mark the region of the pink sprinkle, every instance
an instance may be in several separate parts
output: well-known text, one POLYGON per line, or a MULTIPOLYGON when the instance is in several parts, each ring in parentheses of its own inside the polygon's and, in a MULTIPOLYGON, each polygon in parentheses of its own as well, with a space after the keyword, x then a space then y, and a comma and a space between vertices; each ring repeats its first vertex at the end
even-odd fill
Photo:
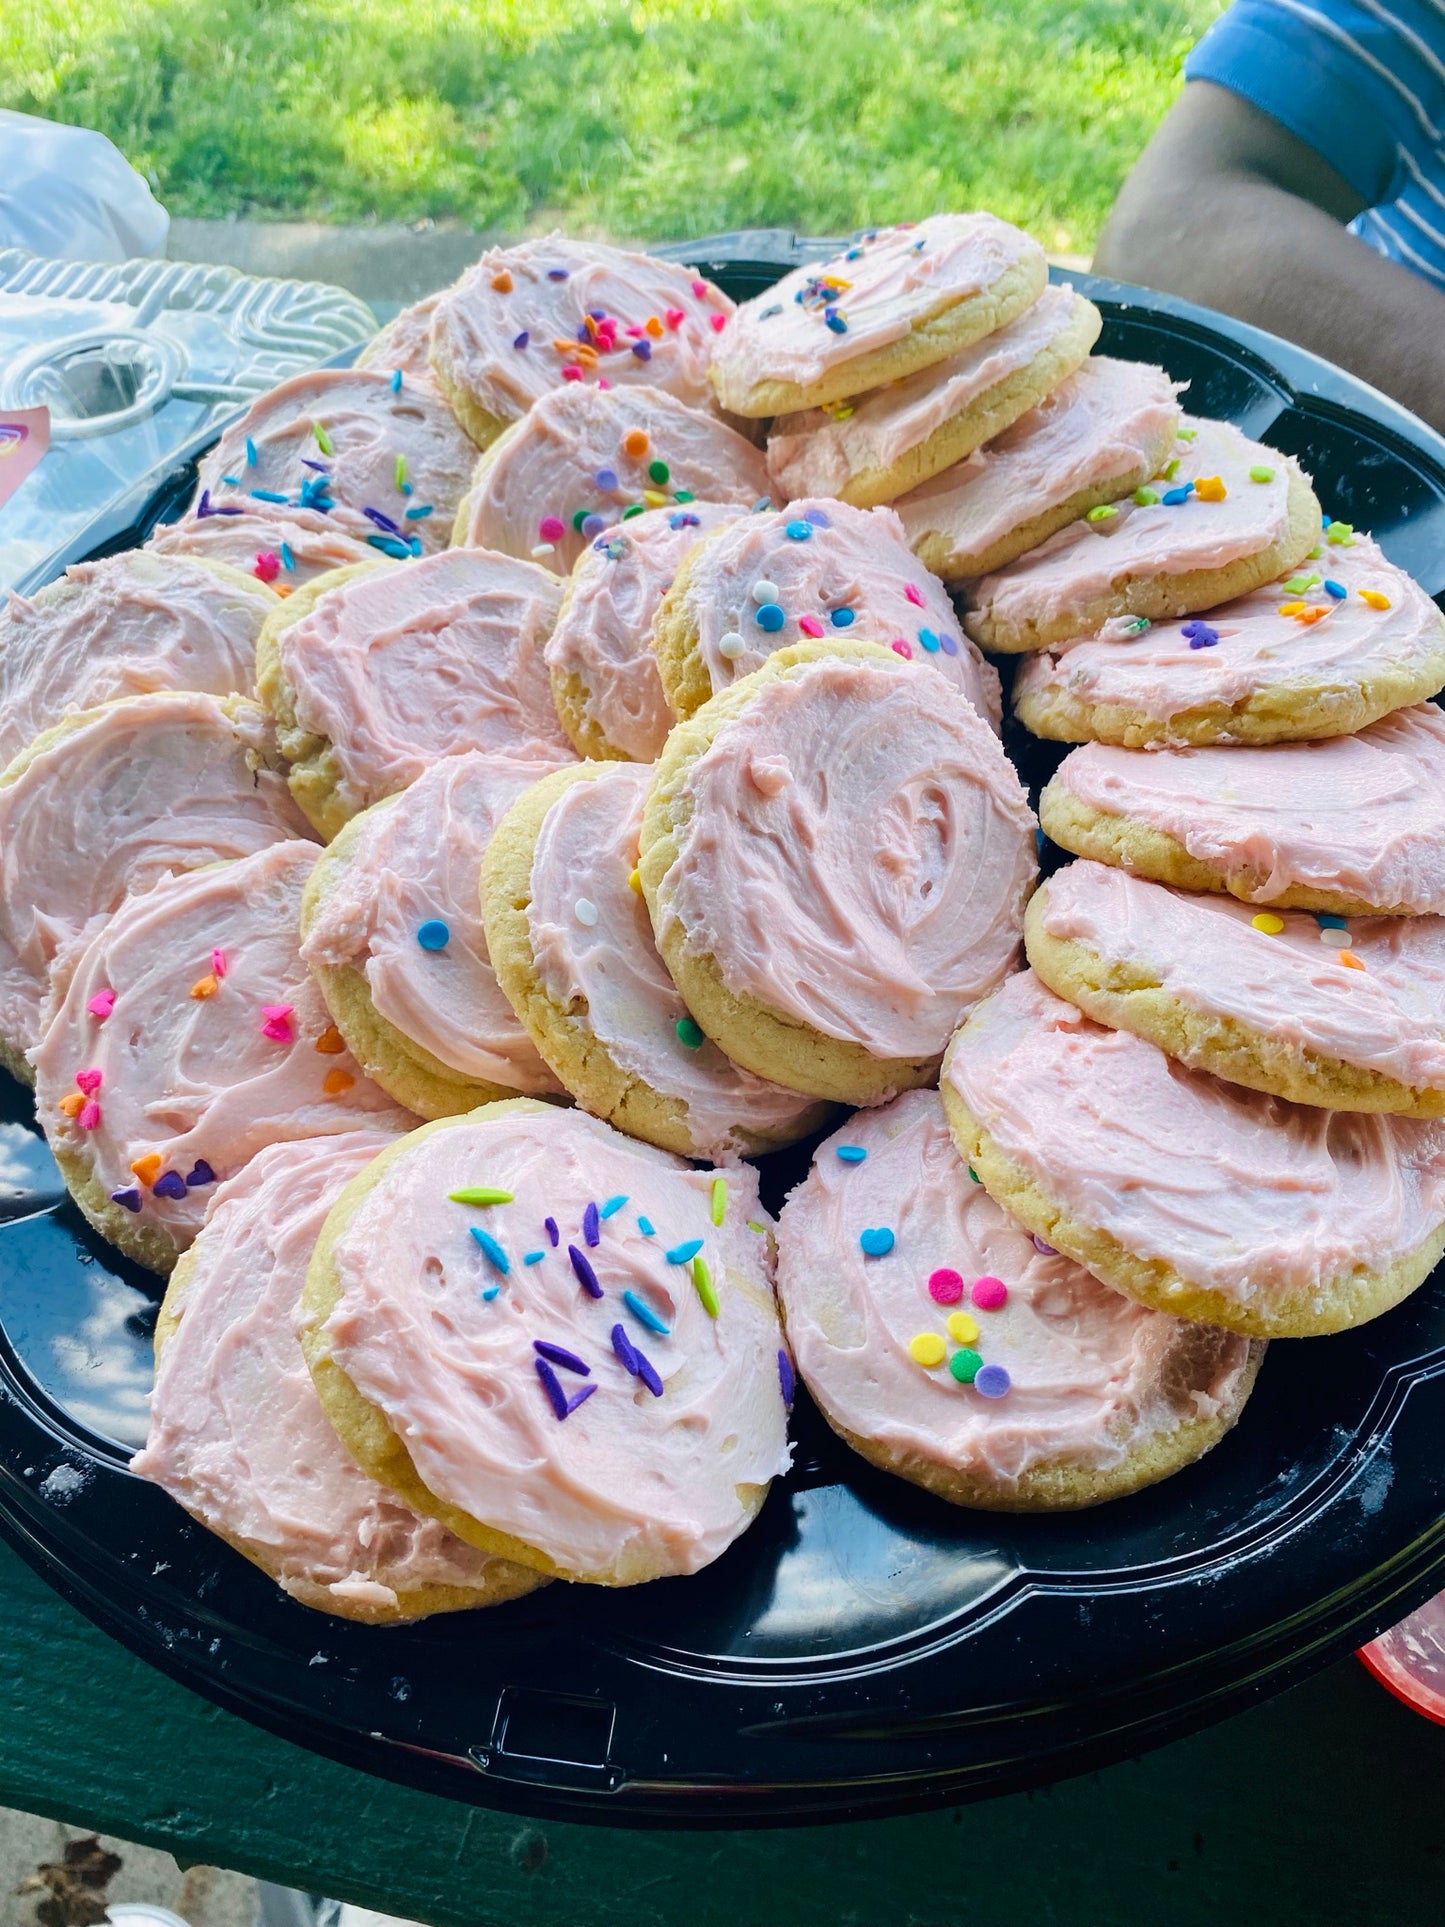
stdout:
POLYGON ((916 585, 909 583, 905 588, 905 594, 907 599, 916 606, 921 607, 925 606, 923 595, 916 585))
POLYGON ((599 390, 610 390, 612 384, 605 378, 599 378, 596 385, 599 390))
POLYGON ((950 1268, 939 1268, 932 1272, 928 1280, 928 1290, 932 1299, 939 1304, 955 1304, 962 1299, 964 1288, 964 1280, 958 1272, 950 1268))
POLYGON ((801 632, 810 637, 818 638, 823 636, 825 632, 822 622, 816 616, 806 615, 798 618, 798 625, 801 632))
POLYGON ((1004 1282, 996 1276, 983 1275, 974 1282, 971 1292, 972 1302, 979 1309, 989 1311, 1000 1309, 1007 1301, 1008 1289, 1004 1282))
POLYGON ((86 1131, 93 1131, 99 1129, 102 1119, 101 1107, 92 1097, 79 1111, 77 1121, 79 1128, 86 1131))
POLYGON ((641 338, 645 331, 641 326, 634 325, 628 327, 625 332, 631 338, 641 338))
POLYGON ((691 290, 694 296, 700 300, 706 298, 709 291, 708 285, 705 280, 698 278, 691 281, 691 290))
POLYGON ((289 1004, 277 1005, 264 1005, 262 1009, 263 1023, 261 1029, 264 1036, 271 1040, 288 1043, 294 1041, 294 1033, 291 1022, 294 1007, 289 1004))
POLYGON ((566 532, 565 525, 561 519, 553 514, 542 518, 539 524, 539 534, 544 541, 557 541, 562 539, 566 532))
POLYGON ((561 369, 562 380, 567 381, 581 381, 583 377, 583 372, 580 366, 573 364, 568 364, 561 369))
POLYGON ((668 308, 665 312, 665 321, 668 328, 675 330, 681 325, 685 318, 685 311, 678 308, 668 308))
POLYGON ((273 582, 279 574, 281 565, 279 556, 273 552, 261 551, 256 556, 253 571, 254 576, 264 583, 273 582))
POLYGON ((908 660, 912 660, 912 648, 906 640, 896 639, 888 645, 895 653, 908 660))
POLYGON ((727 321, 726 313, 714 312, 709 318, 711 326, 714 332, 721 332, 725 328, 727 321))
POLYGON ((223 979, 227 973, 227 960, 225 952, 219 948, 213 948, 211 955, 211 972, 219 979, 223 979))
POLYGON ((86 1069, 76 1073, 75 1082, 78 1088, 88 1096, 94 1094, 100 1087, 102 1083, 102 1072, 98 1069, 86 1069))
POLYGON ((116 994, 113 989, 108 988, 99 992, 89 1000, 86 1007, 89 1014, 98 1021, 103 1021, 112 1014, 116 1000, 116 994))

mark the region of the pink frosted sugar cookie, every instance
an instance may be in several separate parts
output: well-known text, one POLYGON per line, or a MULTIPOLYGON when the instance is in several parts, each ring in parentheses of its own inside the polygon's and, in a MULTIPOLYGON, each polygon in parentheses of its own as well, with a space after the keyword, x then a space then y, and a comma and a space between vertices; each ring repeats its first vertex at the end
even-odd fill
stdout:
POLYGON ((768 434, 767 457, 778 500, 832 496, 860 506, 889 501, 961 460, 1028 411, 1081 364, 1101 331, 1099 311, 1067 286, 1050 286, 1012 322, 940 363, 864 396, 776 419, 768 434))
POLYGON ((353 818, 316 864, 302 905, 302 958, 314 971, 336 1023, 370 1075, 409 1109, 428 1117, 455 1113, 507 1094, 562 1095, 562 1086, 543 1062, 495 978, 482 921, 479 889, 482 859, 498 823, 515 799, 553 766, 474 752, 445 757, 402 792, 353 818))
POLYGON ((1445 913, 1445 714, 1429 704, 1395 712, 1355 736, 1262 748, 1207 747, 1140 752, 1092 742, 1068 754, 1040 799, 1041 822, 1048 836, 1069 850, 1187 890, 1227 892, 1255 905, 1339 912, 1399 914, 1445 913))
POLYGON ((587 1583, 619 1586, 703 1569, 745 1530, 788 1461, 785 1359, 771 1281, 770 1238, 751 1166, 714 1174, 629 1139, 583 1113, 516 1100, 431 1124, 395 1145, 346 1188, 329 1218, 303 1297, 301 1339, 328 1416, 362 1464, 388 1481, 472 1542, 544 1572, 587 1583))
POLYGON ((684 507, 696 499, 750 508, 768 495, 769 485, 762 453, 721 420, 651 387, 610 391, 573 385, 550 392, 478 459, 471 488, 458 513, 454 541, 534 559, 565 575, 590 543, 646 509, 684 507))
POLYGON ((281 1140, 326 1136, 367 1126, 404 1131, 413 1120, 363 1075, 336 1031, 299 954, 297 929, 302 892, 317 852, 312 844, 287 841, 233 862, 161 881, 141 897, 131 897, 65 962, 34 1062, 37 1112, 73 1197, 96 1228, 138 1261, 166 1274, 199 1230, 214 1182, 235 1175, 260 1149, 281 1140))
POLYGON ((158 1366, 146 1445, 130 1470, 160 1486, 207 1528, 220 1535, 302 1603, 337 1616, 377 1624, 399 1624, 436 1612, 497 1603, 535 1588, 539 1575, 478 1552, 364 1474, 333 1431, 321 1409, 292 1324, 316 1237, 342 1186, 394 1140, 383 1132, 355 1131, 325 1140, 271 1146, 214 1193, 206 1224, 174 1275, 158 1324, 158 1366))
POLYGON ((1098 638, 1035 653, 1023 662, 1012 689, 1015 712, 1036 735, 1069 741, 1106 740, 1132 747, 1321 739, 1356 732, 1391 711, 1421 701, 1445 685, 1445 620, 1424 590, 1388 561, 1369 537, 1351 536, 1287 579, 1195 618, 1149 626, 1109 625, 1098 638))
POLYGON ((368 342, 355 363, 357 367, 393 375, 400 370, 404 382, 422 382, 435 386, 429 351, 432 320, 443 295, 437 292, 405 307, 368 342))
POLYGON ((950 582, 981 576, 1015 560, 1091 509, 1118 501, 1145 484, 1163 492, 1154 479, 1174 456, 1181 416, 1174 383, 1157 367, 1094 356, 1043 401, 989 443, 894 502, 910 546, 926 566, 950 582))
POLYGON ((865 510, 834 501, 802 500, 781 511, 751 514, 712 536, 687 554, 657 615, 653 635, 663 684, 676 716, 689 717, 716 693, 759 668, 776 650, 801 641, 850 638, 874 641, 937 671, 997 729, 1000 712, 999 678, 964 635, 945 588, 911 556, 896 518, 888 507, 865 510))
POLYGON ((1030 971, 1017 975, 969 1016, 949 1048, 941 1088, 956 1142, 989 1191, 1023 1226, 1146 1306, 1253 1336, 1308 1336, 1358 1325, 1392 1307, 1425 1280, 1445 1249, 1445 1123, 1296 1106, 1184 1068, 1142 1037, 1104 1027, 1056 996, 1030 971))
POLYGON ((1097 633, 1114 619, 1159 620, 1213 608, 1294 570, 1321 541, 1321 514, 1313 490, 1293 459, 1252 441, 1226 421, 1188 420, 1162 477, 1123 503, 1099 505, 1003 570, 980 579, 969 592, 968 631, 984 648, 1010 652, 1046 647, 1097 633))
POLYGON ((0 1059, 13 1076, 31 1079, 24 1055, 37 1040, 50 967, 93 917, 109 915, 128 893, 141 893, 166 875, 241 856, 306 833, 281 776, 259 764, 271 751, 264 717, 253 704, 195 693, 165 692, 118 701, 63 722, 15 760, 0 780, 0 1059))
POLYGON ((818 406, 863 393, 937 363, 1006 325, 1041 296, 1048 277, 1043 248, 1017 228, 988 213, 935 214, 924 221, 871 231, 822 264, 800 267, 742 306, 715 346, 710 379, 723 406, 744 417, 763 417, 818 406))
POLYGON ((1035 879, 1034 819, 1018 777, 986 723, 946 679, 868 643, 806 643, 784 651, 673 731, 657 767, 641 836, 640 875, 663 958, 698 1025, 736 1062, 789 1088, 843 1102, 874 1103, 934 1078, 940 1055, 961 1015, 1008 974, 1019 952, 1023 907, 1035 879))
POLYGON ((699 409, 711 405, 706 371, 714 344, 734 308, 722 291, 686 267, 597 242, 575 241, 556 233, 507 248, 491 248, 459 282, 439 298, 432 321, 430 354, 435 377, 477 444, 483 447, 560 385, 621 389, 645 384, 699 409))
POLYGON ((377 559, 377 552, 354 533, 348 534, 331 516, 294 506, 280 507, 257 501, 208 508, 204 515, 194 510, 176 523, 159 526, 145 546, 151 554, 188 555, 226 563, 267 584, 282 596, 329 570, 377 559))
POLYGON ((734 505, 694 502, 646 512, 595 538, 574 566, 560 616, 545 651, 559 717, 579 754, 600 759, 652 762, 660 751, 674 719, 665 694, 653 645, 653 621, 683 557, 700 539, 737 518, 743 511, 734 505))
POLYGON ((1086 859, 1064 867, 1036 892, 1025 919, 1029 961, 1046 984, 1099 1021, 1135 1032, 1191 1066, 1276 1096, 1333 1109, 1445 1116, 1445 917, 1342 917, 1328 913, 1258 912, 1224 897, 1186 894, 1086 859))
POLYGON ((1250 1392, 1263 1346, 1246 1338, 1143 1308, 1031 1236, 972 1179, 954 1144, 938 1092, 914 1090, 880 1110, 859 1114, 817 1149, 808 1179, 791 1194, 778 1226, 778 1288, 797 1369, 834 1430, 872 1461, 959 1504, 1002 1510, 1072 1508, 1116 1497, 1167 1476, 1201 1456, 1234 1424, 1250 1392))
POLYGON ((543 650, 557 617, 562 591, 554 575, 534 564, 485 550, 459 549, 402 566, 381 565, 319 579, 285 603, 264 630, 258 654, 258 691, 275 718, 295 797, 311 823, 328 839, 357 812, 416 781, 439 757, 475 750, 552 763, 577 760, 555 713, 543 650))
POLYGON ((474 448, 434 387, 394 382, 393 376, 378 370, 323 370, 290 378, 258 399, 203 460, 199 473, 198 511, 239 504, 308 508, 329 515, 344 533, 396 558, 444 548, 475 457, 474 448))
POLYGON ((221 696, 252 690, 256 642, 262 623, 277 604, 270 591, 230 570, 183 558, 162 560, 139 550, 76 566, 28 600, 13 594, 0 610, 0 768, 64 716, 118 698, 162 690, 191 689, 221 696))
POLYGON ((483 901, 490 951, 501 983, 542 1054, 577 1102, 622 1130, 682 1155, 722 1160, 777 1148, 824 1124, 828 1109, 734 1065, 694 1022, 657 952, 645 904, 636 885, 639 829, 652 771, 636 764, 586 764, 557 772, 517 800, 493 837, 483 869, 483 901))

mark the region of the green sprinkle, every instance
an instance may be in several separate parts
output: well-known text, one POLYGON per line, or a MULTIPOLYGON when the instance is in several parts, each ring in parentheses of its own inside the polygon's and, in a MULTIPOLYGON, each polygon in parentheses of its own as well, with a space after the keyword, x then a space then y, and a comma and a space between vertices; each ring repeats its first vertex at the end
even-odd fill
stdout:
POLYGON ((711 1220, 714 1226, 721 1226, 724 1220, 727 1202, 727 1189, 726 1182, 722 1177, 714 1178, 711 1188, 711 1220))
POLYGON ((1136 505, 1143 507, 1159 504, 1160 497, 1156 491, 1146 486, 1139 486, 1133 493, 1132 498, 1136 505))
POLYGON ((691 1050, 699 1049, 706 1040, 704 1033, 691 1016, 685 1016, 676 1022, 675 1032, 680 1042, 687 1048, 691 1050))
POLYGON ((684 488, 674 491, 674 501, 681 504, 689 503, 696 499, 693 491, 684 488))
POLYGON ((394 488, 399 492, 404 490, 408 479, 407 460, 405 454, 398 454, 395 459, 394 468, 394 488))
POLYGON ((710 1317, 717 1319, 719 1312, 719 1304, 706 1260, 700 1254, 692 1260, 692 1276, 694 1285, 701 1303, 710 1317))
POLYGON ((750 1220, 746 1222, 749 1230, 757 1234, 762 1235, 766 1235, 766 1226, 756 1221, 750 1220))
POLYGON ((1181 427, 1178 431, 1178 439, 1187 442, 1191 442, 1196 438, 1198 430, 1194 429, 1181 427))
POLYGON ((1176 457, 1169 461, 1161 472, 1161 479, 1172 481, 1176 477, 1180 464, 1180 458, 1176 457))
POLYGON ((1283 590, 1292 595, 1302 595, 1322 581, 1318 573, 1305 574, 1301 572, 1293 575, 1281 585, 1283 590))
POLYGON ((1094 507, 1087 511, 1085 519, 1090 523, 1099 523, 1117 516, 1118 510, 1114 505, 1102 504, 1094 507))
POLYGON ((968 1167, 968 1174, 971 1180, 975 1183, 981 1183, 977 1173, 970 1164, 968 1167))
POLYGON ((1252 465, 1248 471, 1249 479, 1255 483, 1266 484, 1272 481, 1275 476, 1275 470, 1271 467, 1263 465, 1252 465))
POLYGON ((470 1187, 457 1190, 449 1194, 449 1200, 463 1205, 480 1206, 487 1206, 512 1202, 515 1195, 508 1191, 491 1187, 470 1187))
POLYGON ((571 520, 574 532, 581 534, 583 523, 592 511, 586 508, 580 508, 573 513, 571 520))
POLYGON ((971 1384, 984 1362, 980 1354, 975 1349, 963 1348, 953 1353, 949 1361, 949 1369, 955 1380, 964 1384, 971 1384))
POLYGON ((645 505, 641 503, 635 503, 624 508, 620 520, 625 521, 645 512, 645 505))
POLYGON ((1353 546, 1354 526, 1344 522, 1336 520, 1331 522, 1326 534, 1327 544, 1339 546, 1353 546))
POLYGON ((334 454, 334 446, 325 428, 320 422, 313 423, 313 432, 318 446, 323 454, 330 456, 334 454))
POLYGON ((1319 560, 1323 553, 1323 547, 1318 545, 1307 553, 1306 560, 1319 560))
POLYGON ((667 483, 670 478, 670 469, 667 463, 659 459, 649 464, 647 472, 650 479, 654 484, 661 486, 667 483))

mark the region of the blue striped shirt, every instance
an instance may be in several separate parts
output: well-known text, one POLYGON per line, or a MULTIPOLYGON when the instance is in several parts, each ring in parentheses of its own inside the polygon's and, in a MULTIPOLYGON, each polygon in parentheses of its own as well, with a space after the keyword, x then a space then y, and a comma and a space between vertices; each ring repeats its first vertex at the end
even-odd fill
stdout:
POLYGON ((1351 224, 1351 231, 1382 254, 1445 288, 1445 0, 1242 0, 1237 0, 1196 46, 1184 65, 1186 78, 1208 80, 1242 96, 1311 147, 1361 196, 1367 207, 1351 224))

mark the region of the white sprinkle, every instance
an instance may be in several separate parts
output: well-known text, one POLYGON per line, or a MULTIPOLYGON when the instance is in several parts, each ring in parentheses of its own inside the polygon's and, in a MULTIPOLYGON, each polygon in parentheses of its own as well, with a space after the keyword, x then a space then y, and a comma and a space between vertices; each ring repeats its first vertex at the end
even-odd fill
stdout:
POLYGON ((589 899, 584 896, 577 899, 574 905, 574 915, 578 923, 589 928, 596 925, 598 918, 597 906, 589 899))
POLYGON ((540 543, 532 548, 529 553, 532 558, 539 558, 555 554, 555 545, 551 543, 540 543))
POLYGON ((779 597, 779 591, 776 584, 764 577, 754 583, 750 592, 754 602, 760 605, 771 602, 776 603, 779 597))
POLYGON ((1346 930, 1331 927, 1320 929, 1318 934, 1320 942, 1332 948, 1348 948, 1350 944, 1350 937, 1346 930))
POLYGON ((718 645, 720 655, 728 661, 736 660, 744 652, 745 646, 742 636, 737 631, 730 631, 722 636, 718 645))

